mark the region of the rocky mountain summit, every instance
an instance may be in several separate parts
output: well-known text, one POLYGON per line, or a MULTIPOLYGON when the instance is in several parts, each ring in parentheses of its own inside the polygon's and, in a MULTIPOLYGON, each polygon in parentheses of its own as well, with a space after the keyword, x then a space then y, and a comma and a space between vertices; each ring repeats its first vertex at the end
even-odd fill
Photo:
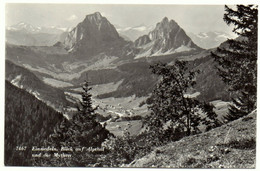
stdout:
POLYGON ((84 20, 80 23, 68 34, 63 43, 65 47, 68 52, 74 52, 87 53, 90 57, 90 55, 94 55, 112 48, 119 44, 124 42, 125 40, 121 38, 113 25, 104 17, 98 12, 86 16, 84 20))
POLYGON ((154 56, 170 54, 178 52, 188 51, 193 50, 197 50, 202 49, 196 45, 186 34, 184 30, 173 20, 169 21, 167 17, 165 17, 161 22, 157 23, 155 29, 150 32, 146 35, 139 37, 134 43, 135 47, 140 49, 140 53, 137 55, 137 59, 139 57, 143 57, 154 56))
POLYGON ((196 50, 203 50, 198 46, 187 36, 185 32, 174 20, 170 20, 166 17, 160 22, 156 25, 154 29, 147 34, 139 37, 135 42, 127 41, 121 37, 114 26, 104 17, 98 12, 93 14, 87 15, 85 19, 80 23, 68 34, 63 43, 66 50, 71 53, 82 54, 85 56, 94 56, 100 53, 111 54, 111 52, 116 56, 128 56, 130 55, 136 59, 141 57, 145 57, 165 55, 181 52, 184 52, 196 50))

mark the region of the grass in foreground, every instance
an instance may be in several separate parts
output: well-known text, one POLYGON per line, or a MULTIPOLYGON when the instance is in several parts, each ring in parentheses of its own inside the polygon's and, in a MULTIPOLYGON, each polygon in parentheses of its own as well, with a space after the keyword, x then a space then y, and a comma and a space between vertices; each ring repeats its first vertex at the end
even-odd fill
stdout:
POLYGON ((205 133, 187 137, 184 138, 179 141, 173 142, 155 149, 149 154, 140 159, 134 161, 127 167, 145 167, 176 168, 255 168, 256 156, 256 110, 248 115, 235 121, 234 121, 205 133))

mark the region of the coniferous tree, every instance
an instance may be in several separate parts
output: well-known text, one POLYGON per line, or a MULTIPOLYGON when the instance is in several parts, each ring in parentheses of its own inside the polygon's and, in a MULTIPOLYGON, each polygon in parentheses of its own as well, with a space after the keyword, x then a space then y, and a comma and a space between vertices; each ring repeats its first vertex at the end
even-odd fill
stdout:
POLYGON ((215 112, 213 112, 213 107, 208 104, 200 102, 194 98, 187 96, 187 90, 192 87, 196 84, 195 77, 197 71, 193 72, 191 71, 187 72, 187 62, 181 61, 177 61, 172 66, 160 63, 151 66, 152 72, 157 75, 161 76, 161 79, 154 90, 150 98, 152 102, 149 108, 151 110, 151 114, 146 117, 144 124, 148 126, 149 132, 154 140, 159 142, 166 139, 171 140, 175 140, 187 135, 188 136, 192 134, 200 132, 199 125, 203 123, 211 127, 218 126, 215 112), (207 116, 203 117, 200 112, 205 112, 207 116))
POLYGON ((83 86, 83 92, 81 93, 82 97, 82 100, 77 108, 78 108, 78 111, 72 118, 68 123, 64 121, 58 126, 56 128, 54 132, 55 133, 50 136, 51 137, 51 141, 56 142, 53 144, 65 144, 69 146, 76 147, 82 146, 87 147, 96 147, 100 146, 103 141, 108 137, 109 133, 101 124, 96 121, 96 116, 95 112, 96 108, 93 108, 92 104, 92 100, 91 98, 92 96, 89 91, 92 89, 89 86, 87 81, 86 81, 83 86))
POLYGON ((257 50, 258 10, 256 5, 250 5, 246 6, 242 5, 237 5, 237 9, 233 9, 226 6, 225 7, 224 21, 229 25, 233 23, 234 27, 233 32, 240 36, 236 39, 230 39, 226 41, 226 46, 218 48, 216 52, 212 54, 215 59, 219 65, 218 67, 218 72, 221 77, 225 83, 229 85, 229 91, 233 94, 232 103, 229 108, 229 113, 226 117, 227 121, 231 121, 250 113, 256 106, 256 93, 257 87, 256 83, 257 75, 257 50))
POLYGON ((64 117, 62 121, 59 125, 58 123, 54 129, 54 132, 49 136, 47 141, 46 143, 45 141, 46 145, 51 145, 57 147, 67 146, 67 142, 69 141, 68 130, 71 125, 71 123, 65 118, 64 117))
MULTIPOLYGON (((111 135, 108 130, 104 128, 101 124, 96 121, 96 116, 95 112, 96 108, 93 108, 92 103, 91 95, 89 91, 92 90, 91 89, 86 81, 83 86, 83 92, 81 93, 82 99, 77 107, 79 111, 73 116, 71 120, 68 120, 64 118, 62 122, 55 127, 54 133, 50 135, 46 142, 45 141, 46 146, 54 146, 59 149, 62 147, 72 147, 73 149, 82 147, 86 149, 90 147, 101 147, 102 142, 103 142, 111 135)), ((72 158, 51 158, 43 159, 35 161, 35 165, 48 166, 90 166, 96 163, 98 159, 94 154, 87 151, 78 151, 80 152, 72 151, 72 158)))
POLYGON ((68 131, 71 139, 71 143, 75 144, 74 145, 90 147, 95 147, 100 146, 103 141, 108 137, 109 133, 101 124, 96 121, 96 116, 95 112, 96 108, 93 108, 92 104, 92 100, 91 98, 92 96, 89 91, 92 89, 89 86, 87 81, 86 81, 83 86, 82 99, 79 106, 78 107, 78 113, 73 116, 72 121, 72 125, 68 131))

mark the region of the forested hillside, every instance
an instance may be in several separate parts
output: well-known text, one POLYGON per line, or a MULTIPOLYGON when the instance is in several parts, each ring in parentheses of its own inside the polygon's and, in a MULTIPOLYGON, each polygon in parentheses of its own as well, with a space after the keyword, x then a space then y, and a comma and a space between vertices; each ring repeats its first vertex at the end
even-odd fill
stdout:
POLYGON ((22 166, 31 165, 31 150, 32 146, 38 146, 42 145, 44 141, 53 131, 56 124, 61 122, 63 118, 62 114, 57 112, 53 109, 49 107, 29 93, 12 85, 10 82, 6 81, 5 94, 5 165, 14 166, 22 166), (27 147, 24 152, 22 149, 18 149, 18 147, 27 147))

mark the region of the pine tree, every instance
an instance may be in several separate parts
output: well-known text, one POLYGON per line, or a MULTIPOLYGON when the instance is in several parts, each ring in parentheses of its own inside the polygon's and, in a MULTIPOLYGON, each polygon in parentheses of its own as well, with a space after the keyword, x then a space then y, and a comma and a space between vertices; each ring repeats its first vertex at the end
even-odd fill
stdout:
POLYGON ((54 146, 59 148, 63 146, 67 146, 67 143, 69 139, 69 137, 67 133, 69 128, 71 125, 71 123, 65 118, 64 117, 62 121, 59 125, 58 123, 54 129, 54 132, 49 136, 47 141, 45 142, 47 147, 49 145, 54 146))
POLYGON ((256 106, 256 93, 257 87, 256 83, 257 75, 257 46, 258 14, 258 10, 256 5, 250 5, 246 6, 242 5, 237 5, 237 9, 235 10, 225 6, 224 20, 228 25, 233 24, 234 26, 233 32, 240 36, 236 39, 228 39, 225 47, 219 47, 215 53, 211 53, 219 65, 218 67, 218 72, 221 77, 225 83, 229 85, 229 91, 233 94, 232 103, 229 108, 229 113, 226 118, 229 122, 250 113, 256 106))
MULTIPOLYGON (((89 85, 87 81, 83 85, 82 99, 78 106, 78 112, 73 116, 71 120, 63 119, 61 123, 56 125, 54 131, 45 142, 45 146, 53 146, 59 149, 62 147, 72 147, 73 149, 82 147, 86 149, 90 147, 101 147, 102 142, 104 142, 108 137, 112 135, 109 131, 104 128, 101 124, 96 121, 96 116, 95 112, 96 108, 93 108, 92 101, 92 96, 90 93, 91 87, 90 89, 89 85)), ((72 151, 72 158, 41 158, 34 161, 34 164, 37 166, 41 165, 42 166, 89 166, 96 163, 98 159, 98 155, 91 153, 87 151, 72 151)))
POLYGON ((50 135, 47 144, 50 144, 59 147, 63 146, 78 147, 82 146, 87 147, 96 147, 101 146, 101 143, 110 135, 109 131, 104 128, 101 124, 96 121, 96 117, 95 110, 97 109, 92 107, 92 101, 90 92, 91 88, 89 87, 88 82, 85 82, 83 86, 83 92, 81 93, 82 97, 82 101, 80 103, 77 107, 79 112, 75 113, 70 121, 64 118, 62 122, 55 127, 54 133, 50 135))
POLYGON ((148 126, 149 131, 153 139, 160 142, 165 139, 171 140, 175 140, 184 136, 194 134, 200 132, 198 128, 199 125, 204 122, 207 125, 211 125, 212 128, 212 123, 216 122, 216 115, 213 111, 213 107, 211 108, 200 102, 194 98, 187 96, 187 90, 193 87, 196 83, 195 76, 198 71, 193 72, 191 71, 187 72, 187 62, 181 61, 177 61, 172 66, 160 63, 151 66, 152 72, 157 75, 161 76, 161 79, 154 90, 150 98, 152 102, 149 108, 151 110, 151 114, 146 117, 144 124, 148 126), (203 117, 199 111, 205 112, 206 114, 212 116, 203 117), (208 122, 205 121, 207 117, 208 122))
POLYGON ((87 81, 86 81, 83 86, 82 99, 79 106, 78 107, 78 113, 74 115, 71 122, 72 122, 72 126, 68 129, 68 134, 70 138, 70 142, 72 146, 96 147, 101 146, 101 143, 108 137, 109 133, 101 124, 96 121, 96 117, 95 110, 98 108, 93 108, 92 103, 92 98, 91 100, 92 95, 90 93, 91 88, 89 86, 87 81))

